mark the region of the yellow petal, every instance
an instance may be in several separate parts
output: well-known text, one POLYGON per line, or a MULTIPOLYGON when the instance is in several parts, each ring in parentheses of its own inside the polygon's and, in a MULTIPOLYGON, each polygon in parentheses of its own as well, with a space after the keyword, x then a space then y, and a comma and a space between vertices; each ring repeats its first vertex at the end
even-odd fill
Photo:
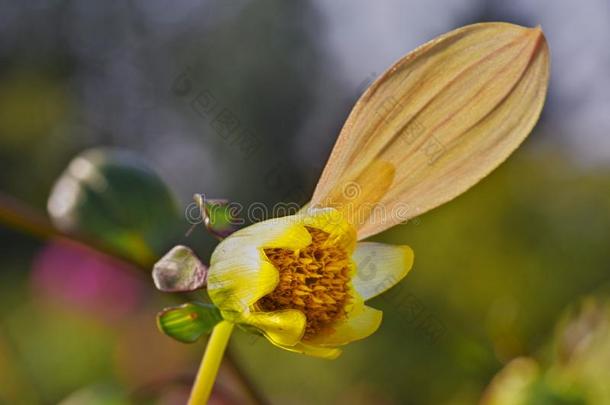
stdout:
POLYGON ((369 214, 352 223, 358 230, 358 239, 372 235, 429 210, 461 194, 505 160, 524 139, 536 123, 545 99, 549 73, 549 57, 547 44, 539 27, 531 29, 504 23, 482 23, 464 27, 441 36, 420 47, 400 60, 371 85, 356 104, 343 128, 314 193, 310 206, 317 207, 346 205, 345 196, 337 197, 337 192, 356 183, 365 197, 348 201, 353 212, 369 214), (361 204, 373 204, 375 209, 361 209, 361 204), (371 184, 370 179, 379 179, 371 184))
POLYGON ((348 315, 346 319, 332 326, 329 331, 322 332, 313 338, 307 341, 308 344, 324 347, 329 346, 338 346, 347 344, 353 341, 362 339, 374 333, 380 326, 382 319, 382 311, 367 306, 362 302, 361 298, 357 297, 357 301, 348 315))
POLYGON ((313 208, 308 208, 300 212, 301 217, 300 222, 305 226, 313 227, 329 233, 329 242, 340 246, 351 252, 355 248, 356 236, 355 228, 348 223, 344 215, 340 212, 334 209, 330 208, 317 209, 313 208))
POLYGON ((283 349, 294 352, 314 357, 322 358, 327 359, 335 359, 342 353, 341 349, 333 347, 322 347, 308 344, 304 343, 299 343, 293 346, 289 346, 275 345, 283 349))
POLYGON ((284 217, 255 224, 236 232, 221 242, 212 254, 208 273, 207 286, 208 293, 214 304, 224 311, 244 312, 259 299, 272 291, 276 287, 279 280, 278 270, 269 262, 263 252, 264 247, 285 247, 291 249, 298 249, 306 246, 311 243, 311 236, 303 226, 292 217, 284 217))
POLYGON ((253 312, 248 314, 244 314, 236 319, 231 319, 235 322, 250 325, 258 329, 271 341, 275 344, 285 346, 294 346, 300 341, 304 333, 306 324, 306 317, 300 310, 284 310, 269 312, 253 312))
POLYGON ((279 281, 279 273, 273 265, 262 258, 257 250, 253 252, 236 252, 235 256, 213 263, 208 274, 207 287, 210 298, 217 307, 224 311, 232 311, 241 312, 248 311, 250 306, 263 296, 273 291, 279 281))
POLYGON ((414 258, 413 250, 409 246, 401 245, 392 245, 380 243, 368 242, 359 242, 352 256, 353 261, 356 263, 356 273, 352 280, 353 287, 365 301, 382 293, 393 286, 406 276, 413 264, 414 258))
POLYGON ((272 219, 253 224, 236 232, 221 242, 216 250, 224 245, 229 254, 236 252, 230 250, 245 244, 269 248, 280 247, 288 249, 299 249, 311 243, 311 237, 307 230, 303 228, 300 218, 295 215, 272 219))

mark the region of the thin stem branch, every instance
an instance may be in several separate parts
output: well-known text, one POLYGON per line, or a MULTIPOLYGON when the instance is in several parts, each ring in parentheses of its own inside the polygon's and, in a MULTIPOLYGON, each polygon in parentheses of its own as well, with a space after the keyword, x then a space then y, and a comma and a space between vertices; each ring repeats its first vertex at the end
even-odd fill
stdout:
POLYGON ((192 388, 191 395, 187 405, 202 405, 206 404, 210 396, 227 345, 234 326, 233 322, 222 321, 215 326, 209 340, 198 372, 192 388))
POLYGON ((43 216, 39 212, 32 208, 27 206, 20 201, 12 197, 0 192, 0 223, 4 223, 7 227, 38 238, 45 239, 56 237, 64 236, 61 232, 54 228, 52 224, 43 216))
POLYGON ((137 261, 133 258, 115 250, 105 244, 84 235, 64 232, 58 229, 43 215, 38 211, 11 196, 5 194, 0 192, 0 223, 4 223, 7 227, 43 240, 52 239, 60 239, 67 242, 89 248, 110 257, 136 266, 142 269, 148 269, 154 265, 154 261, 152 257, 146 261, 137 261))

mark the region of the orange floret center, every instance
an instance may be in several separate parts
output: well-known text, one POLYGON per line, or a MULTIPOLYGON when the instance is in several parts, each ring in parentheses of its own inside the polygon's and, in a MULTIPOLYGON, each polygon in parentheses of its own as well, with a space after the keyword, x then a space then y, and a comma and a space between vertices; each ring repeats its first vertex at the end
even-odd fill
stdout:
POLYGON ((330 242, 328 233, 316 228, 306 227, 312 238, 311 244, 301 250, 294 250, 279 248, 268 248, 263 250, 267 257, 279 271, 279 282, 274 291, 260 299, 256 305, 261 311, 273 311, 285 309, 296 309, 301 311, 305 314, 307 322, 304 337, 305 341, 327 328, 334 322, 347 317, 345 308, 351 297, 349 292, 350 270, 350 258, 348 253, 345 249, 330 242))

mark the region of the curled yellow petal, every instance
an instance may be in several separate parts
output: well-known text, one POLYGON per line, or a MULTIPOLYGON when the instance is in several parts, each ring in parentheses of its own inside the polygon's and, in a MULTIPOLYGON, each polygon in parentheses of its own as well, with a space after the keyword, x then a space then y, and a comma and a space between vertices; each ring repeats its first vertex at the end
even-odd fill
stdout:
POLYGON ((525 138, 537 121, 545 99, 549 73, 549 51, 541 28, 528 28, 506 23, 482 23, 464 27, 440 36, 403 57, 371 85, 356 104, 342 130, 314 193, 310 206, 319 207, 332 206, 340 210, 359 213, 347 216, 358 230, 359 239, 372 235, 429 210, 461 194, 503 162, 525 138), (360 197, 338 195, 338 190, 354 190, 364 194, 360 197), (361 208, 366 204, 374 207, 361 208))
POLYGON ((273 290, 277 285, 279 278, 279 274, 276 268, 267 261, 263 251, 263 247, 285 247, 295 249, 300 249, 311 243, 311 237, 301 223, 293 216, 269 220, 252 225, 236 232, 221 242, 212 254, 208 271, 207 286, 208 294, 216 306, 225 311, 242 312, 247 311, 259 299, 273 290))
POLYGON ((302 339, 305 328, 306 320, 304 313, 297 310, 280 310, 282 311, 262 312, 254 312, 241 315, 237 322, 249 325, 258 329, 271 341, 279 345, 286 346, 294 346, 302 339))
POLYGON ((332 326, 329 331, 309 340, 307 343, 314 346, 325 347, 333 347, 345 345, 351 342, 368 337, 378 329, 382 320, 382 311, 366 306, 362 301, 356 304, 346 319, 332 326))
POLYGON ((333 347, 324 347, 303 343, 301 342, 293 346, 283 346, 272 341, 270 342, 281 348, 293 352, 303 354, 308 356, 331 360, 339 357, 342 352, 341 348, 333 347))

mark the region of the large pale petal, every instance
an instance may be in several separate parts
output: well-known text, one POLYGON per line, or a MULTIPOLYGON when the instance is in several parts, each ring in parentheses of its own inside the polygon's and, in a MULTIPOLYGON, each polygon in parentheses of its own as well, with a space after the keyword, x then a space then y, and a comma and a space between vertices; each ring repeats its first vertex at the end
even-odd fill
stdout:
POLYGON ((353 287, 365 301, 382 293, 393 286, 405 277, 412 267, 414 260, 414 255, 413 251, 409 246, 403 245, 392 245, 380 243, 368 242, 359 242, 357 245, 352 257, 356 265, 356 273, 352 280, 353 287))
POLYGON ((352 213, 347 216, 357 228, 360 239, 377 233, 429 210, 461 194, 505 160, 525 138, 537 121, 545 99, 549 72, 549 56, 546 42, 540 28, 531 29, 504 23, 482 23, 464 27, 443 35, 420 47, 400 60, 371 85, 356 104, 343 128, 310 202, 313 207, 335 207, 352 213))

